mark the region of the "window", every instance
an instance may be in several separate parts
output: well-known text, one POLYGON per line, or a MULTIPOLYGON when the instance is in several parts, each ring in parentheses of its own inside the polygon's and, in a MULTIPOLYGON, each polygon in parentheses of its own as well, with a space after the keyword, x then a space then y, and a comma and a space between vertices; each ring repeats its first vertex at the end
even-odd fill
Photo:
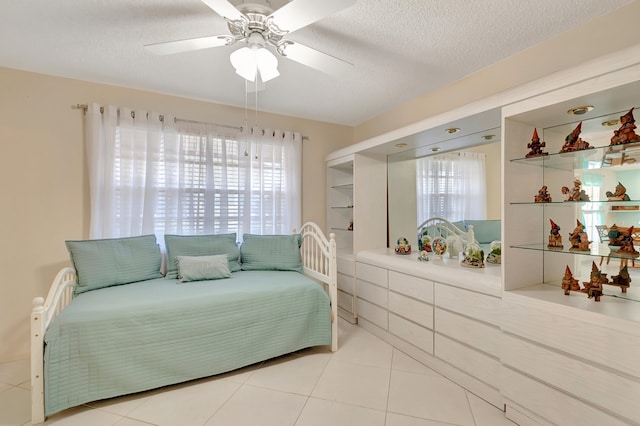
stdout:
POLYGON ((92 239, 155 233, 161 243, 164 233, 191 234, 206 234, 236 232, 240 236, 244 233, 290 233, 292 229, 299 226, 300 212, 301 139, 298 133, 253 130, 260 137, 210 125, 169 120, 160 121, 159 115, 135 114, 138 118, 132 118, 128 110, 116 111, 116 120, 106 120, 108 112, 93 114, 87 139, 90 162, 92 209, 92 239))
POLYGON ((471 219, 486 219, 486 194, 485 155, 480 153, 466 152, 457 152, 422 158, 417 160, 416 166, 417 178, 417 199, 418 221, 420 223, 427 219, 435 217, 443 218, 453 222, 471 219))

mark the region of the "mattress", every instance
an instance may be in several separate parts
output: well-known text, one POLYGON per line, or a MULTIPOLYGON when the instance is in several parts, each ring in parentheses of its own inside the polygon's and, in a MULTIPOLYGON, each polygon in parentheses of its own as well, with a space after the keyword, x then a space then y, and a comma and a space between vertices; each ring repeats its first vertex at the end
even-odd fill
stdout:
POLYGON ((331 344, 330 300, 322 286, 300 273, 288 271, 240 271, 225 279, 185 283, 163 278, 95 290, 80 294, 54 320, 45 334, 44 375, 46 415, 88 402, 137 392, 225 372, 308 347, 331 344))

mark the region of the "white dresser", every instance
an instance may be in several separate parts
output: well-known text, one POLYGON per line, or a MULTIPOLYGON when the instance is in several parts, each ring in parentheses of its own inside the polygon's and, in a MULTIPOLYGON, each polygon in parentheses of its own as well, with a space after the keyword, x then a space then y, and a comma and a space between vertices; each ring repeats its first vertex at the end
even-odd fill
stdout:
POLYGON ((501 278, 500 265, 488 265, 483 269, 473 269, 460 266, 458 259, 434 259, 429 262, 418 262, 417 255, 399 256, 389 249, 361 251, 356 257, 356 301, 359 325, 501 409, 503 405, 500 394, 500 352, 501 278))

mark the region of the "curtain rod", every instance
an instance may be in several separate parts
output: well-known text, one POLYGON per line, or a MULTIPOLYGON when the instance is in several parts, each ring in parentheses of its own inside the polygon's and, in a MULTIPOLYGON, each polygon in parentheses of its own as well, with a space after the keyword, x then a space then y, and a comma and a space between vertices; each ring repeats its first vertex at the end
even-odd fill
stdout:
MULTIPOLYGON (((228 128, 240 131, 244 128, 240 126, 235 126, 215 123, 185 119, 174 117, 174 122, 182 122, 194 124, 205 124, 214 126, 219 127, 228 128)), ((81 109, 85 114, 88 109, 88 104, 76 104, 71 106, 72 109, 81 109)), ((309 140, 309 136, 302 136, 302 141, 309 140)), ((159 118, 162 123, 164 120, 164 116, 159 114, 159 118)), ((135 111, 131 111, 132 118, 135 118, 135 111)), ((105 112, 102 106, 100 109, 101 113, 105 112)), ((264 136, 264 129, 263 134, 264 136)))

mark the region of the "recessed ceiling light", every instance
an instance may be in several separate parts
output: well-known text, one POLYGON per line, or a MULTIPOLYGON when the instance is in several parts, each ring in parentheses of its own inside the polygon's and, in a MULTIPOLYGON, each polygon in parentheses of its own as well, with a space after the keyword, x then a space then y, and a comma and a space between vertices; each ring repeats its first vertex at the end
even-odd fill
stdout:
POLYGON ((407 143, 398 143, 394 145, 399 148, 406 147, 407 145, 407 143))
POLYGON ((607 127, 614 126, 620 123, 620 120, 618 119, 613 119, 611 120, 605 121, 601 123, 601 125, 607 127))
POLYGON ((460 131, 460 128, 448 128, 444 130, 446 131, 444 132, 451 134, 456 133, 460 131))
POLYGON ((568 110, 567 113, 571 115, 581 115, 593 110, 595 108, 592 106, 589 105, 585 106, 581 106, 573 108, 568 110))
POLYGON ((438 147, 432 147, 431 150, 433 152, 437 152, 441 149, 438 147))
POLYGON ((486 140, 490 140, 494 138, 496 136, 494 135, 485 135, 481 137, 486 140))

